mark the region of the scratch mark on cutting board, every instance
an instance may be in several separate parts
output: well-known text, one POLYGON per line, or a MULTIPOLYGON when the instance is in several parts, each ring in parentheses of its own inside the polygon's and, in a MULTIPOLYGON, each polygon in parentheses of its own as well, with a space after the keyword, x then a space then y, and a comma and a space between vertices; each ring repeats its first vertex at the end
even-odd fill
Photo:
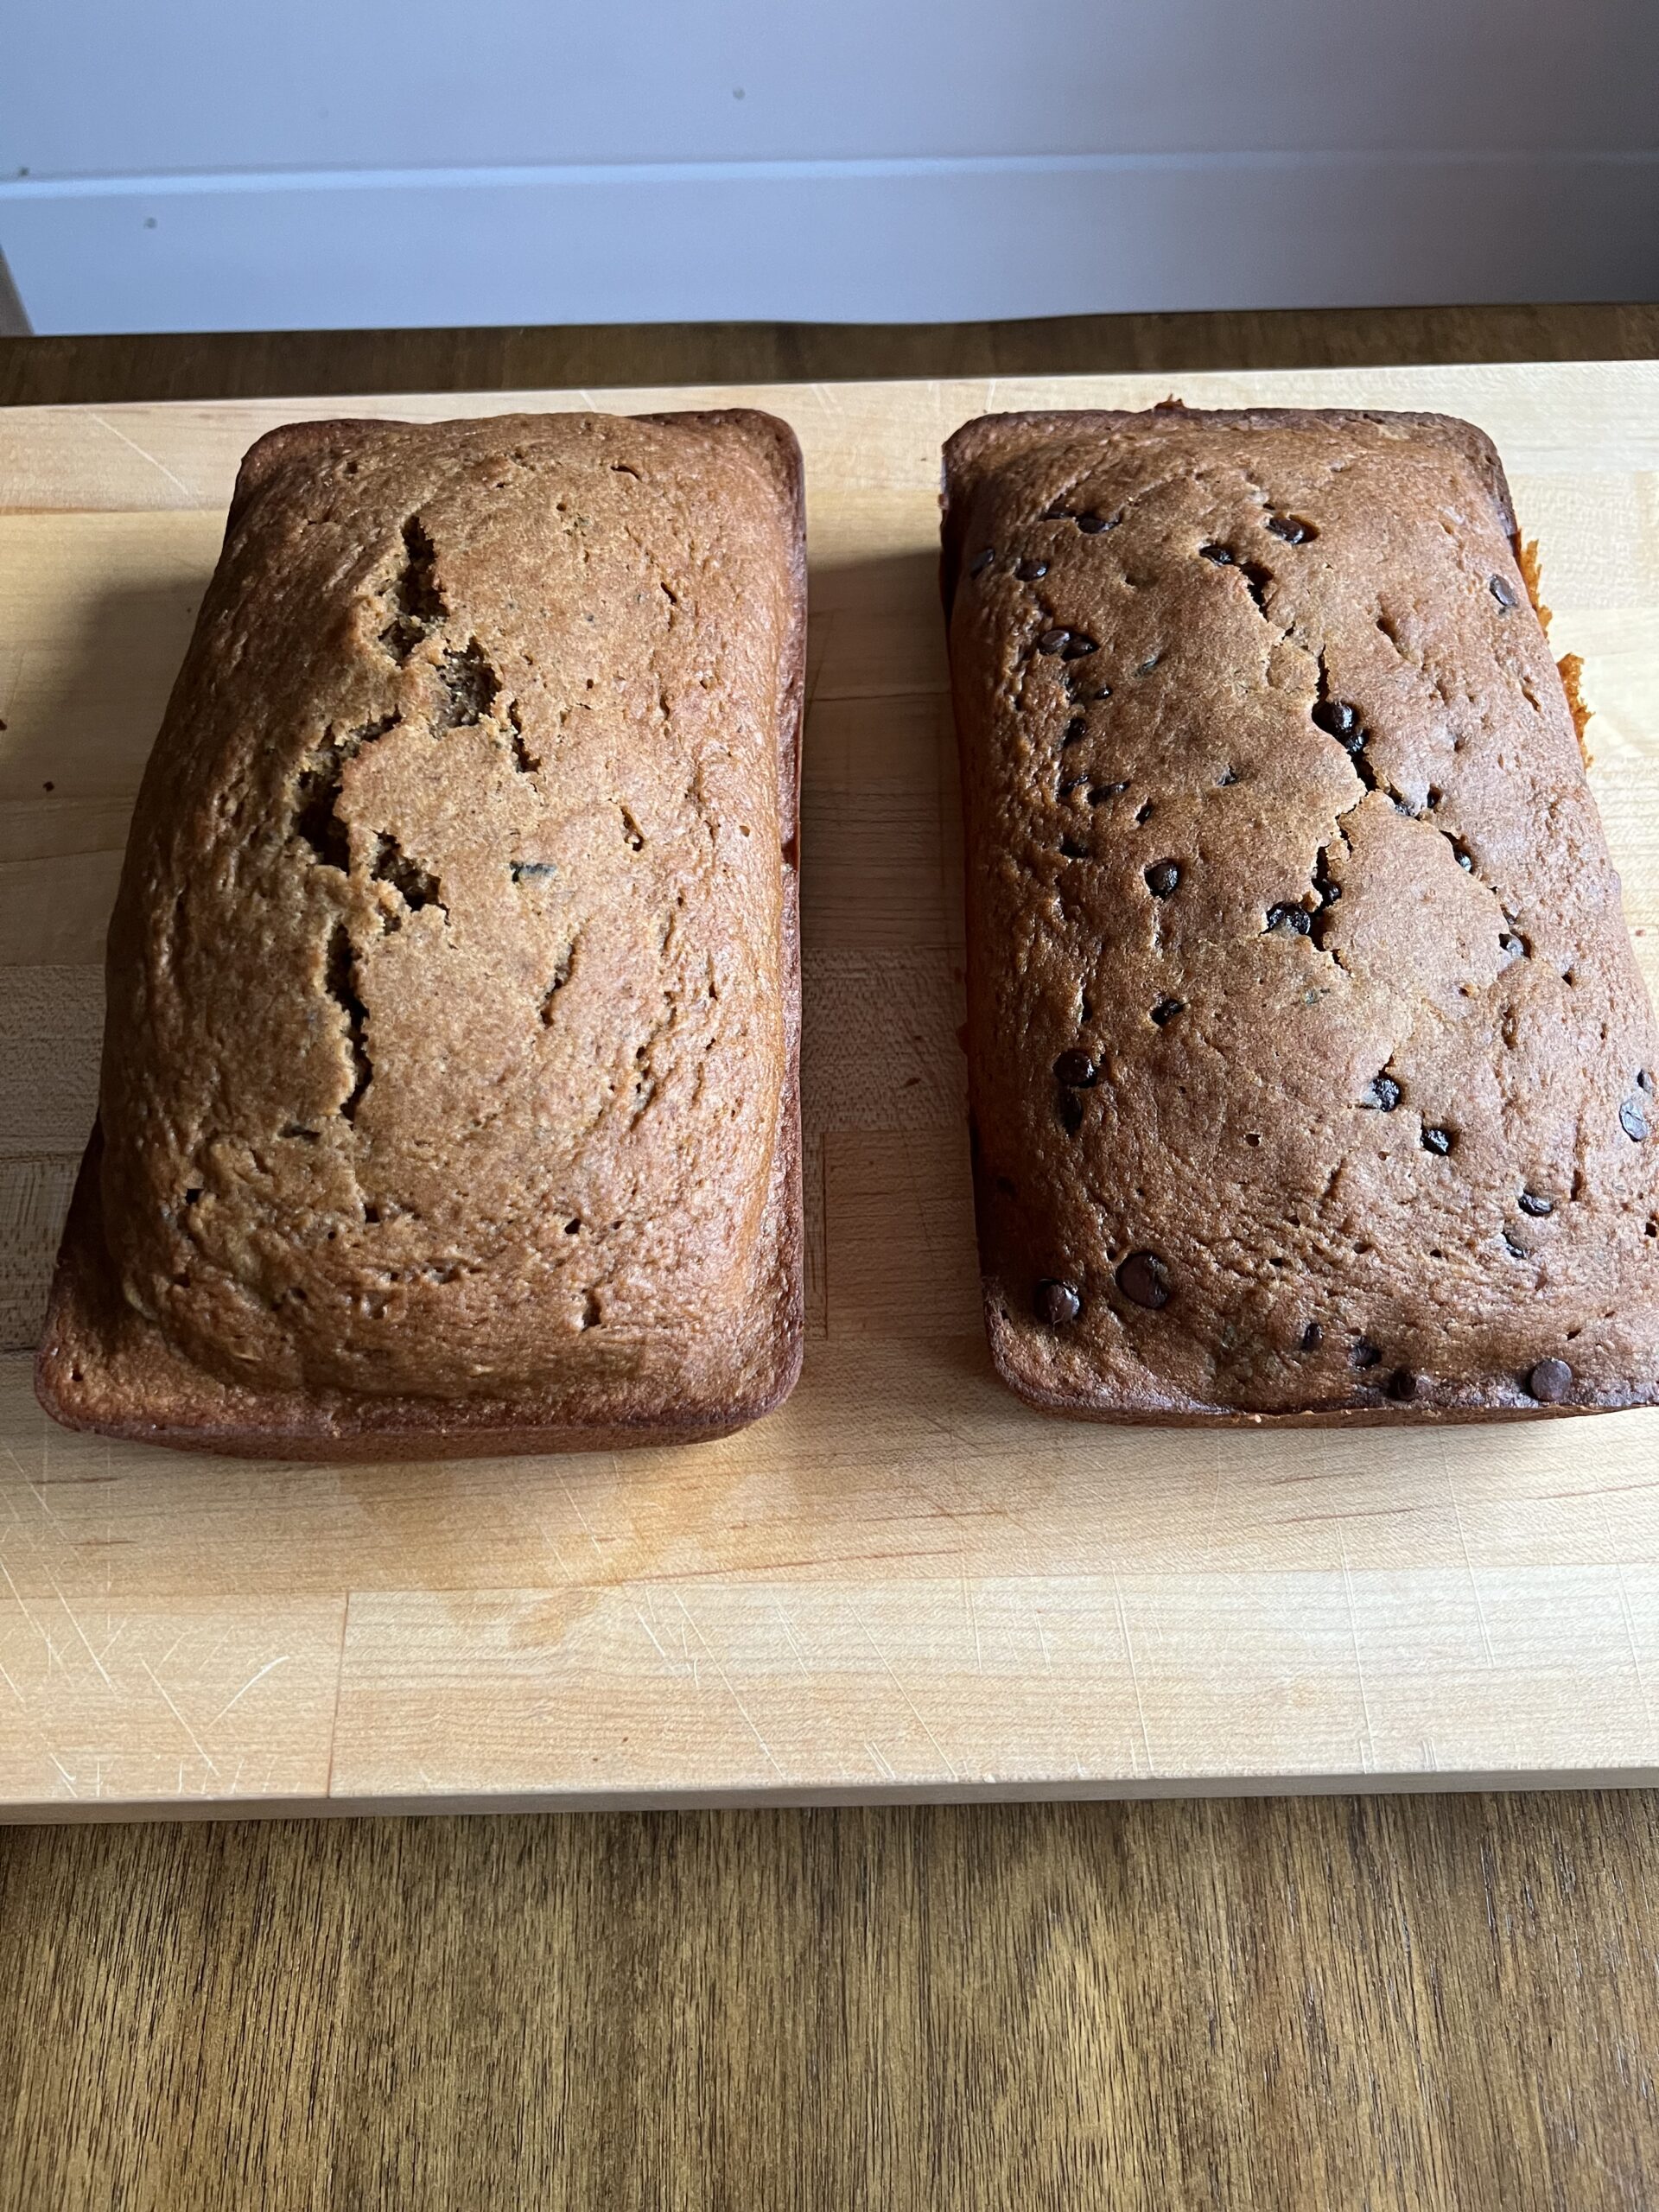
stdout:
POLYGON ((1448 1498, 1452 1510, 1464 1563, 1477 1615, 1486 1666, 1490 1670, 1496 1670, 1496 1662, 1478 1585, 1472 1565, 1454 1481, 1443 1436, 1437 1436, 1436 1440, 1448 1498))
POLYGON ((248 1691, 277 1667, 288 1662, 289 1655, 281 1655, 268 1662, 255 1673, 226 1702, 208 1725, 216 1726, 248 1691))
POLYGON ((876 1640, 868 1623, 856 1605, 849 1601, 849 1609, 882 1669, 893 1683, 944 1764, 950 1779, 958 1779, 957 1771, 876 1640))
POLYGON ((332 1797, 338 1746, 340 1717, 343 1696, 344 1675, 353 1593, 348 1590, 345 1594, 341 1608, 340 1631, 336 1654, 336 1679, 329 1726, 327 1758, 324 1788, 325 1799, 332 1797))
POLYGON ((683 1617, 681 1626, 683 1660, 692 1674, 694 1691, 700 1690, 700 1676, 698 1662, 696 1654, 691 1650, 689 1637, 690 1617, 677 1590, 672 1592, 680 1605, 683 1617))
POLYGON ((56 1648, 47 1631, 31 1612, 18 1590, 3 1557, 0 1555, 0 1571, 23 1618, 46 1644, 48 1654, 48 1672, 53 1662, 60 1663, 56 1648))
POLYGON ((107 1688, 113 1691, 115 1686, 103 1665, 99 1656, 94 1649, 79 1618, 69 1604, 55 1578, 48 1570, 48 1578, 51 1583, 54 1593, 73 1628, 81 1642, 99 1674, 107 1688))
POLYGON ((1344 1590, 1357 1680, 1365 1726, 1366 1742, 1365 1770, 1373 1772, 1376 1767, 1376 1746, 1357 1631, 1357 1621, 1351 1574, 1342 1530, 1338 1527, 1344 1590))
POLYGON ((707 1652, 725 1689, 753 1734, 764 1756, 780 1778, 786 1779, 785 1773, 761 1731, 739 1694, 718 1656, 700 1627, 690 1616, 683 1598, 676 1598, 688 1623, 707 1652))
MULTIPOLYGON (((38 1506, 43 1516, 54 1532, 66 1545, 73 1541, 70 1534, 54 1511, 39 1481, 30 1477, 14 1448, 7 1443, 0 1446, 16 1471, 19 1478, 38 1506)), ((45 1447, 42 1444, 42 1472, 45 1472, 45 1447)))
POLYGON ((1222 1455, 1218 1440, 1212 1446, 1212 1482, 1209 1511, 1200 1557, 1206 1566, 1213 1554, 1222 1503, 1223 1482, 1222 1455))
MULTIPOLYGON (((1651 1724, 1652 1711, 1648 1686, 1638 1653, 1623 1564, 1615 1565, 1616 1580, 1624 1630, 1637 1684, 1643 1700, 1644 1713, 1651 1724)), ((1608 1535, 1611 1541, 1611 1531, 1609 1527, 1608 1535)))
POLYGON ((99 414, 89 410, 90 419, 161 474, 183 497, 193 507, 198 504, 197 495, 156 456, 124 433, 112 423, 99 414))
POLYGON ((811 1673, 788 1618, 778 1599, 774 1596, 772 1601, 786 1640, 802 1675, 810 1681, 811 1673))
POLYGON ((664 1662, 671 1667, 674 1663, 640 1607, 635 1603, 632 1607, 636 1618, 649 1640, 664 1662))
POLYGON ((138 1662, 151 1681, 156 1691, 200 1758, 215 1777, 219 1778, 219 1769, 147 1661, 141 1656, 138 1662))
POLYGON ((568 1481, 563 1477, 559 1477, 560 1485, 578 1525, 602 1564, 604 1557, 602 1548, 578 1503, 568 1481))
POLYGON ((965 1562, 962 1566, 961 1578, 963 1596, 973 1637, 976 1674, 982 1676, 985 1672, 979 1619, 965 1562))
POLYGON ((1127 1657, 1147 1775, 1156 1773, 1153 1757, 1134 1647, 1128 1624, 1118 1573, 1114 1567, 1111 1576, 1115 1610, 1127 1657))

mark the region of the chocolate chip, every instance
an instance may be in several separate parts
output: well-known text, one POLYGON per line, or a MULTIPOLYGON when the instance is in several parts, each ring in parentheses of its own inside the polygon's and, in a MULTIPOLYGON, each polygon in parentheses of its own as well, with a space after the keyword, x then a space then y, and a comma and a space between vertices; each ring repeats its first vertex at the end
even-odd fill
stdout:
POLYGON ((1452 1147, 1453 1135, 1450 1129, 1439 1126, 1424 1126, 1421 1140, 1423 1147, 1437 1156, 1444 1157, 1449 1154, 1452 1147))
POLYGON ((1101 534, 1113 526, 1110 521, 1096 513, 1090 512, 1080 514, 1076 517, 1077 525, 1084 534, 1101 534))
POLYGON ((1079 860, 1090 857, 1089 849, 1074 840, 1067 838, 1061 841, 1060 850, 1062 856, 1071 860, 1079 860))
POLYGON ((1650 1130, 1644 1099, 1633 1095, 1624 1102, 1619 1110, 1619 1122, 1625 1134, 1634 1141, 1642 1141, 1649 1136, 1650 1130))
POLYGON ((1518 1204, 1522 1212, 1535 1217, 1547 1217, 1554 1211, 1553 1201, 1548 1198, 1529 1190, 1523 1190, 1519 1196, 1518 1204))
POLYGON ((1066 747, 1072 746, 1082 741, 1087 735, 1087 724, 1085 717, 1077 716, 1068 722, 1061 741, 1062 747, 1066 747))
POLYGON ((1036 642, 1036 651, 1046 655, 1058 655, 1063 652, 1070 639, 1071 632, 1064 627, 1052 627, 1039 635, 1036 642))
POLYGON ((1402 1090, 1398 1082, 1385 1072, 1379 1074, 1372 1079, 1360 1102, 1361 1107, 1387 1113, 1395 1110, 1401 1102, 1402 1090))
POLYGON ((1654 1095, 1656 1090, 1655 1078, 1649 1071, 1643 1068, 1637 1072, 1636 1082, 1640 1089, 1649 1095, 1654 1095))
POLYGON ((1573 1370, 1567 1363, 1559 1357, 1550 1357, 1536 1363, 1527 1376, 1525 1387, 1534 1399, 1542 1403, 1559 1404, 1564 1401, 1573 1382, 1573 1370))
POLYGON ((1273 514, 1267 518, 1266 526, 1269 532, 1289 544, 1300 544, 1315 538, 1319 533, 1313 525, 1293 516, 1273 514))
POLYGON ((1084 1109, 1082 1101, 1074 1091, 1062 1090, 1056 1105, 1057 1116, 1063 1128, 1070 1135, 1076 1135, 1081 1127, 1084 1117, 1084 1109))
POLYGON ((1109 699, 1112 695, 1111 687, 1107 684, 1101 684, 1091 693, 1085 696, 1095 702, 1103 702, 1109 699))
POLYGON ((1300 1342, 1300 1349, 1306 1353, 1316 1352, 1322 1345, 1323 1333, 1321 1325, 1316 1321, 1309 1321, 1304 1329, 1300 1342))
POLYGON ((1016 566, 1014 573, 1019 582, 1032 582, 1041 580, 1048 573, 1049 564, 1045 561, 1029 558, 1021 560, 1016 566))
POLYGON ((1527 956, 1529 949, 1525 938, 1510 932, 1500 933, 1498 940, 1499 948, 1509 963, 1527 956))
POLYGON ((1240 780, 1237 772, 1230 766, 1217 779, 1217 787, 1228 787, 1236 785, 1240 780))
POLYGON ((1154 804, 1148 799, 1138 810, 1135 817, 1137 825, 1142 825, 1150 818, 1154 810, 1154 804))
POLYGON ((1218 566, 1231 565, 1234 562, 1235 556, 1230 549, 1217 543, 1208 543, 1199 549, 1199 556, 1218 566))
POLYGON ((1145 877, 1147 886, 1154 896, 1161 899, 1170 896, 1180 882, 1180 869, 1176 862, 1166 860, 1154 864, 1146 869, 1145 877))
POLYGON ((1057 1080, 1070 1090, 1092 1088, 1098 1080, 1099 1071, 1096 1063, 1086 1051, 1073 1047, 1062 1052, 1054 1063, 1053 1072, 1057 1080))
POLYGON ((1087 778, 1083 775, 1063 779, 1058 785, 1058 796, 1064 800, 1087 785, 1087 778))
POLYGON ((1152 1009, 1151 1019, 1157 1025, 1161 1027, 1166 1026, 1177 1015, 1185 1010, 1185 1002, 1173 998, 1166 998, 1152 1009))
POLYGON ((1456 841, 1452 841, 1452 852, 1459 866, 1466 872, 1472 872, 1474 868, 1474 859, 1466 848, 1456 841))
POLYGON ((1062 649, 1064 658, 1069 661, 1088 657, 1098 651, 1097 642, 1084 633, 1072 632, 1067 633, 1066 641, 1062 649))
POLYGON ((1525 1259, 1533 1256, 1529 1249, 1505 1230, 1502 1234, 1502 1241, 1510 1255, 1517 1259, 1525 1259))
POLYGON ((1127 780, 1105 785, 1091 786, 1089 794, 1089 804, 1092 806, 1098 806, 1125 792, 1130 787, 1127 780))
POLYGON ((1354 1344, 1351 1356, 1353 1365, 1358 1369, 1366 1370, 1379 1364, 1382 1355, 1379 1346, 1367 1339, 1360 1338, 1354 1344))
POLYGON ((1400 1402, 1409 1402, 1417 1397, 1422 1386, 1423 1378, 1409 1369, 1402 1368, 1395 1370, 1390 1376, 1388 1386, 1388 1394, 1391 1399, 1400 1402))
POLYGON ((1319 700, 1312 709, 1312 718, 1319 729, 1347 744, 1359 730, 1359 719, 1356 709, 1347 702, 1333 700, 1319 700))
POLYGON ((1051 1326, 1060 1326, 1076 1320, 1081 1311, 1081 1298, 1076 1287, 1068 1281, 1047 1278, 1037 1284, 1034 1305, 1038 1317, 1051 1326))
POLYGON ((1306 937, 1311 933, 1313 924, 1312 916, 1300 906, 1286 903, 1274 906, 1268 911, 1266 926, 1267 933, 1278 932, 1306 937))
POLYGON ((1500 607, 1509 611, 1520 605, 1519 598, 1514 588, 1503 576, 1494 574, 1489 581, 1489 589, 1500 607))
POLYGON ((970 578, 976 578, 994 563, 995 556, 994 548, 986 548, 975 556, 968 569, 968 574, 970 578))
POLYGON ((1116 1270, 1116 1280, 1122 1293, 1134 1303, 1148 1310, 1159 1310, 1168 1303, 1172 1294, 1168 1271, 1164 1261, 1154 1252, 1141 1250, 1130 1253, 1116 1270))

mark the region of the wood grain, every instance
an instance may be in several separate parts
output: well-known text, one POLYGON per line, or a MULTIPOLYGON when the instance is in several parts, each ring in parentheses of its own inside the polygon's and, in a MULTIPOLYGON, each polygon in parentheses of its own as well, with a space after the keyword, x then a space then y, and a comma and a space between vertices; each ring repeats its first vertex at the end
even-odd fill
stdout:
MULTIPOLYGON (((424 416, 540 405, 760 404, 790 417, 807 453, 812 605, 804 798, 804 1071, 810 1339, 804 1382, 784 1412, 734 1440, 686 1452, 347 1471, 186 1459, 56 1432, 33 1405, 25 1357, 0 1360, 1 1810, 328 1802, 365 1807, 1140 1789, 1659 1773, 1659 1415, 1457 1431, 1272 1436, 1093 1429, 1033 1414, 993 1380, 979 1330, 963 1110, 959 816, 936 580, 938 452, 949 429, 988 406, 1147 404, 1166 378, 359 397, 359 412, 424 416)), ((10 614, 0 696, 0 1324, 28 1344, 95 1083, 101 941, 136 782, 213 556, 236 461, 269 424, 329 402, 241 402, 16 412, 1 422, 0 601, 10 614)), ((1188 376, 1189 399, 1446 407, 1491 429, 1509 463, 1525 527, 1541 536, 1559 645, 1584 654, 1599 792, 1649 979, 1659 974, 1659 372, 1642 364, 1188 376)))
POLYGON ((1659 2190, 1654 2075, 1659 1838, 1651 1797, 1614 1796, 1050 1807, 96 1830, 0 1835, 0 2204, 59 2212, 321 2212, 321 2207, 644 2207, 651 2212, 811 2212, 846 2205, 949 2212, 1109 2206, 1112 2212, 1641 2212, 1659 2190))
POLYGON ((1659 303, 1516 304, 1483 306, 1134 314, 942 325, 720 323, 0 339, 0 405, 391 391, 1013 375, 1104 374, 1425 363, 1641 359, 1659 354, 1659 303))

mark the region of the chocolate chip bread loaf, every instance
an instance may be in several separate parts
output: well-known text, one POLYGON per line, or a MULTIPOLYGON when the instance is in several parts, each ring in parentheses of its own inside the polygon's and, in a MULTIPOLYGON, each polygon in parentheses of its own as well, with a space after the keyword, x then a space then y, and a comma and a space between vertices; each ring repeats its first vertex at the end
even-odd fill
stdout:
POLYGON ((970 1067, 978 1224, 989 1338, 1003 1377, 1038 1406, 1111 1419, 1440 1419, 1632 1407, 1659 1396, 1659 1118, 1653 1026, 1562 683, 1530 599, 1499 460, 1479 431, 1436 416, 1282 411, 1199 414, 1173 406, 1149 413, 1013 416, 972 422, 946 448, 944 575, 966 816, 970 1067))
POLYGON ((442 1456, 714 1437, 775 1406, 797 1375, 801 1330, 795 821, 805 605, 801 471, 791 433, 766 416, 741 412, 643 418, 561 414, 426 425, 330 422, 273 432, 244 461, 221 557, 139 797, 111 935, 100 1115, 67 1230, 37 1373, 45 1407, 68 1424, 165 1443, 283 1457, 442 1456))

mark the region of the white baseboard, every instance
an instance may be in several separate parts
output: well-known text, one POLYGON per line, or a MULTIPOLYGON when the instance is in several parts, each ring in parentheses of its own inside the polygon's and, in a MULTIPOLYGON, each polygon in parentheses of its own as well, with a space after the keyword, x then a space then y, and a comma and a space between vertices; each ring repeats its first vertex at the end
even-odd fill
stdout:
POLYGON ((1017 156, 17 179, 0 184, 0 240, 31 327, 41 334, 727 320, 924 321, 1117 311, 1659 297, 1659 152, 1017 156))

